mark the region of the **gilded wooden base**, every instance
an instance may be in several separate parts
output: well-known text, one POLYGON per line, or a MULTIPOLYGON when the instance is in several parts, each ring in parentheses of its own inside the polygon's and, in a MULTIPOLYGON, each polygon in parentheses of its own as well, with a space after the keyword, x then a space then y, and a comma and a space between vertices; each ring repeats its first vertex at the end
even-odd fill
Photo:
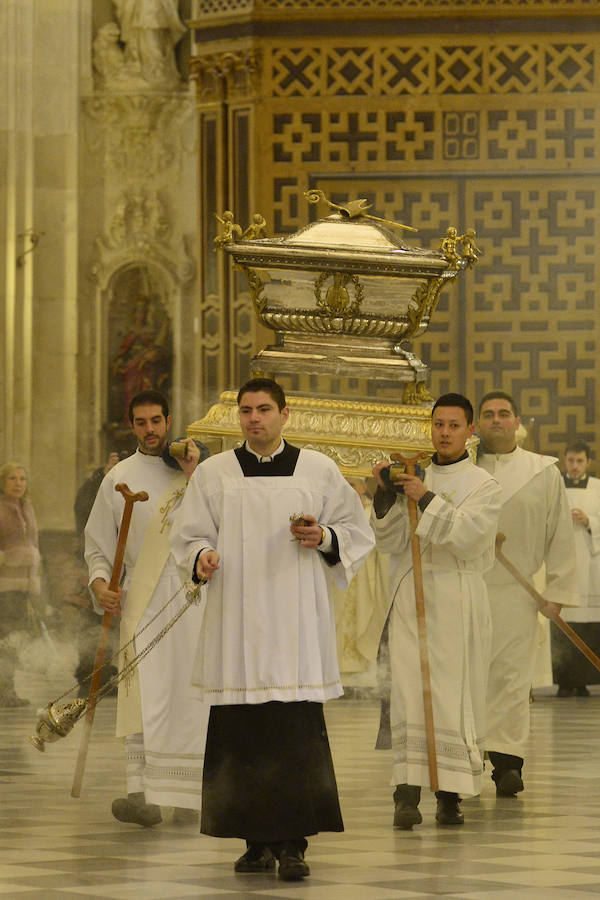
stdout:
MULTIPOLYGON (((291 414, 284 432, 286 439, 294 445, 319 451, 330 457, 346 476, 369 476, 374 464, 382 459, 389 459, 391 452, 414 453, 424 451, 433 453, 430 435, 431 407, 350 401, 291 395, 287 398, 291 414)), ((242 442, 235 391, 222 393, 218 402, 211 407, 205 417, 188 426, 188 435, 205 443, 212 454, 239 446, 242 442)))

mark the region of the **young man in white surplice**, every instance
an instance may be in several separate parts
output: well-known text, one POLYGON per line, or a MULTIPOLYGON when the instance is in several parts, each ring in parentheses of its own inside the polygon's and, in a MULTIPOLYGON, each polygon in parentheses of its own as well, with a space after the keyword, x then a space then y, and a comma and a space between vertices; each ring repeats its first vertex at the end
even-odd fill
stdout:
POLYGON ((395 493, 381 476, 388 463, 381 461, 372 470, 378 482, 371 519, 379 550, 390 553, 390 582, 389 641, 392 676, 391 709, 395 827, 408 829, 422 821, 419 806, 421 787, 430 787, 424 708, 409 519, 407 498, 417 504, 420 515, 416 531, 420 544, 438 781, 436 821, 442 825, 461 825, 464 821, 459 798, 478 794, 481 788, 485 731, 485 695, 491 640, 491 621, 483 573, 493 564, 495 535, 500 504, 500 488, 494 479, 471 463, 465 444, 473 432, 473 410, 468 398, 452 392, 439 398, 432 410, 432 441, 436 451, 422 481, 417 475, 399 475, 400 493, 395 493))
POLYGON ((320 452, 294 447, 280 436, 290 414, 282 388, 271 379, 252 379, 238 393, 239 420, 245 441, 242 447, 216 455, 198 467, 192 478, 172 530, 173 555, 197 580, 208 579, 206 606, 193 679, 203 699, 211 704, 203 779, 202 832, 213 836, 245 838, 248 850, 235 862, 235 872, 273 871, 278 857, 280 878, 297 881, 310 873, 304 858, 307 834, 343 830, 336 785, 323 714, 323 702, 343 694, 338 667, 333 603, 329 591, 330 578, 345 588, 375 544, 357 492, 345 480, 334 462, 320 452))

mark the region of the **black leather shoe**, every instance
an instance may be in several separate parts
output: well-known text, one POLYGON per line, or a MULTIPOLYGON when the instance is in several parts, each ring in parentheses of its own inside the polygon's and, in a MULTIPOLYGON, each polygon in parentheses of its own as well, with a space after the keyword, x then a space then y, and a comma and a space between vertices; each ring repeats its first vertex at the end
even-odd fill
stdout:
POLYGON ((263 844, 250 844, 247 850, 234 864, 234 871, 240 873, 265 872, 271 871, 275 869, 275 859, 269 848, 263 844))
POLYGON ((281 879, 287 881, 299 880, 309 875, 310 871, 308 864, 304 861, 304 854, 300 849, 293 847, 284 847, 281 852, 279 859, 279 865, 278 874, 281 879))
POLYGON ((154 804, 147 804, 136 799, 138 795, 134 794, 124 798, 118 798, 113 801, 112 806, 112 814, 117 820, 122 822, 138 824, 144 827, 151 827, 162 822, 162 817, 160 807, 154 804))
POLYGON ((437 803, 436 820, 439 825, 464 825, 464 816, 460 809, 460 800, 456 794, 447 793, 443 796, 438 796, 437 803))
POLYGON ((515 769, 510 769, 496 775, 491 775, 496 783, 496 793, 500 796, 514 796, 515 794, 524 790, 524 786, 520 772, 515 769))
POLYGON ((567 697, 571 697, 573 694, 573 689, 568 687, 559 686, 555 696, 561 698, 567 697))
POLYGON ((589 697, 592 695, 586 685, 574 688, 574 691, 575 696, 580 697, 589 697))

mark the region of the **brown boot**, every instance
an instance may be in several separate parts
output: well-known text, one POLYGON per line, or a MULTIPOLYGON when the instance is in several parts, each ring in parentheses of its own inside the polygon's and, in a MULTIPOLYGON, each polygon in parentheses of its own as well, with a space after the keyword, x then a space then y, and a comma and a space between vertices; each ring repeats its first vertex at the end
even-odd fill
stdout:
POLYGON ((461 800, 456 792, 436 791, 437 805, 436 820, 439 825, 464 825, 464 816, 460 809, 461 800))
POLYGON ((160 807, 154 804, 146 804, 143 792, 128 794, 127 798, 118 798, 113 801, 112 806, 112 814, 118 821, 138 824, 144 827, 150 827, 162 822, 162 817, 160 807))
POLYGON ((394 794, 395 807, 393 823, 394 827, 406 830, 410 830, 413 825, 422 823, 422 817, 418 807, 420 801, 421 787, 405 784, 397 785, 394 794))

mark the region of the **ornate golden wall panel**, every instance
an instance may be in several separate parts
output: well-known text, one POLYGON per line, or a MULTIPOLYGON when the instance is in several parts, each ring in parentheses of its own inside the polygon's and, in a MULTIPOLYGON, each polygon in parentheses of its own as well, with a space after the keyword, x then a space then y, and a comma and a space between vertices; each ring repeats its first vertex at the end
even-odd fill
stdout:
MULTIPOLYGON (((231 41, 239 64, 236 79, 222 74, 219 83, 225 105, 239 103, 240 91, 252 113, 247 136, 253 157, 248 176, 256 208, 267 218, 270 233, 289 234, 320 214, 302 200, 305 189, 318 186, 335 202, 366 196, 376 215, 405 222, 420 229, 410 241, 430 248, 449 225, 475 228, 483 255, 477 267, 443 295, 429 332, 411 348, 431 366, 432 393, 458 388, 475 399, 498 385, 514 392, 526 418, 535 417, 538 448, 556 452, 575 434, 595 443, 598 436, 598 392, 596 388, 596 359, 600 345, 597 285, 600 275, 600 3, 576 2, 419 2, 422 13, 463 12, 512 15, 509 23, 495 17, 468 32, 398 34, 391 21, 368 34, 352 35, 357 23, 340 18, 338 33, 319 33, 318 24, 307 22, 304 35, 286 36, 283 21, 276 37, 266 28, 231 41), (514 26, 516 12, 556 16, 536 33, 542 19, 529 18, 526 30, 514 26), (575 11, 590 13, 584 31, 575 11)), ((320 10, 368 10, 375 19, 376 2, 320 3, 316 0, 261 0, 261 4, 234 4, 230 11, 256 13, 257 21, 286 8, 295 21, 320 10)), ((202 57, 193 61, 198 73, 200 109, 210 96, 211 82, 205 72, 217 70, 225 45, 222 31, 217 44, 202 43, 202 57)), ((241 374, 255 333, 250 323, 233 345, 235 359, 228 372, 241 374)), ((231 329, 251 320, 249 297, 238 290, 231 295, 231 329)), ((400 0, 385 7, 408 13, 418 7, 407 0, 400 0)), ((235 209, 237 222, 255 211, 252 201, 235 209)))
POLYGON ((527 35, 505 37, 472 35, 464 43, 456 44, 456 38, 439 36, 371 39, 359 46, 354 38, 339 37, 332 46, 308 47, 304 43, 274 44, 266 56, 263 74, 270 80, 272 96, 372 96, 425 95, 438 96, 461 94, 529 94, 566 91, 586 92, 598 85, 598 48, 588 35, 570 35, 552 39, 527 35))

